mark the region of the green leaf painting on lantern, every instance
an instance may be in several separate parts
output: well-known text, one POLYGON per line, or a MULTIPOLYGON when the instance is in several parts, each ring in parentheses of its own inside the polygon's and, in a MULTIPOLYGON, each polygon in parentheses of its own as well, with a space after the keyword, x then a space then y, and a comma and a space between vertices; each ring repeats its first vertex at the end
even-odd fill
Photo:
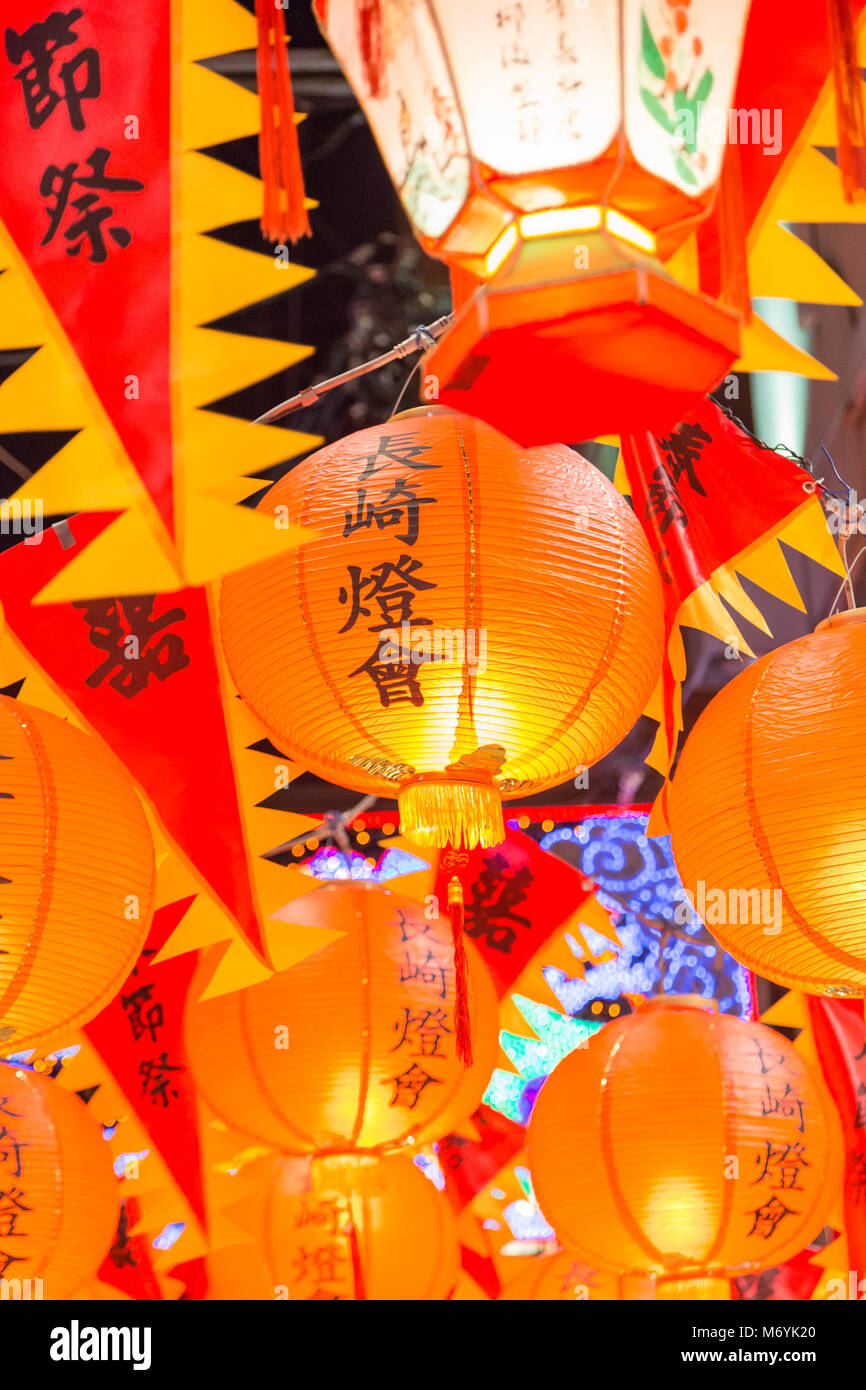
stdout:
POLYGON ((701 63, 703 44, 700 37, 690 32, 686 5, 669 1, 661 7, 662 34, 654 34, 645 10, 641 11, 640 67, 640 96, 643 106, 666 137, 672 165, 677 181, 689 188, 698 188, 707 162, 701 139, 702 118, 715 81, 712 70, 701 63))

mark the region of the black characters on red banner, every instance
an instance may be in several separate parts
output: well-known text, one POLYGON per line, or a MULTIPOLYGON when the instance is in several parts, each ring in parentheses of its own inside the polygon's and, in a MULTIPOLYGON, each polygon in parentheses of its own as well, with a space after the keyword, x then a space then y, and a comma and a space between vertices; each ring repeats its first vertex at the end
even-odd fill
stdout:
MULTIPOLYGON (((83 7, 57 11, 20 32, 7 27, 4 38, 7 61, 15 68, 14 79, 20 86, 26 120, 32 131, 41 129, 61 106, 65 108, 72 131, 81 134, 87 128, 87 104, 98 101, 104 91, 99 50, 81 41, 76 25, 86 16, 83 7)), ((41 245, 50 245, 61 230, 67 256, 78 257, 85 247, 89 263, 100 265, 108 260, 110 244, 125 250, 132 241, 131 229, 115 218, 115 195, 126 195, 143 191, 143 181, 107 169, 113 151, 98 144, 87 153, 87 144, 71 160, 47 163, 37 187, 44 202, 48 223, 41 245)))
POLYGON ((665 464, 659 463, 653 471, 649 482, 645 515, 645 521, 655 516, 659 533, 663 536, 672 523, 684 529, 688 524, 688 512, 682 496, 681 481, 683 473, 691 490, 705 497, 706 493, 700 481, 695 467, 706 444, 712 443, 712 435, 698 423, 683 423, 658 443, 665 456, 665 464))
POLYGON ((22 32, 7 27, 5 34, 5 50, 9 62, 19 68, 14 79, 20 83, 29 125, 33 130, 41 127, 60 103, 65 104, 71 126, 76 132, 86 129, 82 103, 98 98, 102 91, 100 56, 95 47, 79 46, 79 38, 74 26, 84 16, 84 10, 77 8, 66 12, 54 11, 44 20, 35 22, 22 32))
POLYGON ((530 919, 516 910, 526 899, 534 877, 527 865, 510 871, 507 858, 495 852, 484 856, 484 866, 472 883, 465 907, 465 931, 467 936, 481 941, 488 947, 506 954, 510 953, 516 941, 518 927, 528 931, 531 927, 530 919))
POLYGON ((108 257, 105 233, 121 248, 127 248, 132 238, 128 227, 110 222, 115 212, 113 205, 101 200, 100 193, 132 192, 141 191, 145 185, 139 180, 117 177, 106 172, 111 151, 98 146, 85 161, 91 172, 82 173, 78 164, 71 162, 61 168, 53 164, 44 169, 39 192, 45 201, 49 224, 41 244, 46 245, 52 241, 65 220, 64 240, 70 244, 65 248, 68 256, 78 256, 86 240, 89 252, 88 259, 95 264, 102 264, 108 257), (71 198, 73 189, 84 190, 78 197, 71 198))
POLYGON ((168 631, 186 618, 185 610, 176 606, 154 616, 155 595, 122 598, 76 601, 71 606, 81 610, 88 628, 90 644, 106 653, 105 658, 86 678, 87 687, 97 689, 106 679, 112 688, 127 699, 133 698, 146 688, 151 677, 163 682, 189 665, 191 659, 185 650, 183 637, 178 631, 168 631))
MULTIPOLYGON (((348 582, 340 587, 337 601, 349 609, 340 633, 350 631, 361 618, 372 619, 366 630, 375 635, 397 632, 410 635, 413 627, 432 627, 432 619, 414 610, 419 595, 438 587, 434 581, 423 576, 424 562, 409 553, 419 538, 424 507, 435 505, 437 497, 416 495, 422 479, 403 475, 381 484, 375 493, 368 484, 385 468, 396 464, 407 469, 428 471, 442 467, 424 459, 432 446, 418 443, 413 434, 383 433, 370 453, 354 456, 352 461, 362 464, 353 510, 345 509, 344 538, 375 530, 409 548, 394 559, 386 559, 365 571, 360 565, 347 565, 348 582)), ((381 639, 368 658, 350 673, 350 678, 365 675, 373 682, 383 708, 405 703, 418 707, 425 702, 420 680, 421 655, 405 649, 402 640, 396 654, 384 650, 381 639)))
POLYGON ((168 1050, 158 1051, 159 1036, 166 1023, 163 1003, 158 996, 156 983, 153 979, 140 981, 139 972, 147 963, 147 958, 155 952, 146 948, 143 952, 126 989, 120 994, 120 1003, 129 1024, 132 1040, 140 1049, 151 1053, 141 1059, 138 1070, 141 1081, 141 1098, 150 1098, 151 1104, 168 1108, 179 1093, 174 1083, 176 1074, 184 1070, 183 1066, 170 1061, 168 1050))

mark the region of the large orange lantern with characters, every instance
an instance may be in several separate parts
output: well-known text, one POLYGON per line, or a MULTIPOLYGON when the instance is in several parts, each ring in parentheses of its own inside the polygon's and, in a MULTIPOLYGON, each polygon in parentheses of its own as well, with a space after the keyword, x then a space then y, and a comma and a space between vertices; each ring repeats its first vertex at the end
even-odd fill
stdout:
POLYGON ((570 449, 557 446, 526 452, 485 424, 453 411, 420 410, 350 436, 315 453, 277 483, 260 503, 261 510, 302 523, 318 534, 296 551, 228 576, 222 584, 220 622, 228 663, 237 687, 281 749, 321 776, 366 793, 399 797, 402 831, 424 847, 495 845, 504 837, 500 798, 528 797, 574 776, 612 750, 639 717, 660 673, 663 605, 657 570, 641 527, 624 499, 600 471, 570 449))
POLYGON ((445 922, 426 916, 423 905, 378 886, 358 882, 327 885, 291 905, 291 920, 344 932, 342 937, 296 965, 246 989, 195 1003, 205 982, 201 974, 193 980, 185 1021, 186 1048, 197 1086, 219 1118, 255 1138, 292 1154, 396 1151, 442 1137, 477 1108, 495 1063, 498 1046, 498 1006, 491 980, 471 942, 466 942, 474 1064, 465 1070, 457 1054, 456 980, 451 942, 445 922))
POLYGON ((719 381, 739 349, 739 318, 714 300, 685 290, 661 264, 707 212, 718 190, 749 0, 616 0, 590 4, 447 0, 315 0, 321 28, 358 96, 421 245, 452 267, 456 323, 426 360, 442 400, 468 410, 526 443, 581 439, 600 432, 670 424, 719 381))
POLYGON ((0 1052, 17 1052, 39 1045, 91 1019, 114 997, 133 967, 146 938, 153 909, 155 873, 154 849, 144 809, 135 787, 118 758, 102 741, 83 733, 60 718, 7 697, 0 697, 0 770, 0 1045, 0 1052))
POLYGON ((781 984, 817 994, 859 996, 866 995, 866 774, 856 751, 866 720, 866 609, 856 609, 825 620, 815 632, 775 649, 738 674, 707 706, 688 737, 669 791, 668 809, 675 860, 692 908, 724 947, 746 966, 781 984))
POLYGON ((42 1075, 0 1062, 0 1170, 3 1186, 0 1249, 0 1279, 6 1280, 11 1298, 67 1299, 94 1277, 113 1240, 119 1213, 118 1192, 109 1147, 81 1099, 42 1075))
POLYGON ((717 1013, 712 1002, 687 996, 651 999, 630 1016, 611 1022, 556 1067, 541 1089, 528 1127, 529 1158, 537 1201, 562 1243, 594 1268, 655 1276, 666 1281, 749 1273, 779 1264, 804 1249, 820 1232, 841 1189, 842 1141, 838 1116, 823 1081, 784 1037, 763 1025, 717 1013))

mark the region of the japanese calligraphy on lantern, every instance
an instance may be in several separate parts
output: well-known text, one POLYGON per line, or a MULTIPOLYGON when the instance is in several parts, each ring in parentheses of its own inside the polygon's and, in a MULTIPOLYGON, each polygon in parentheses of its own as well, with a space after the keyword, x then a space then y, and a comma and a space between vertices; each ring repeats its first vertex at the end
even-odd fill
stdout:
POLYGON ((376 540, 375 548, 364 547, 372 562, 348 565, 337 597, 346 614, 339 633, 350 633, 357 627, 371 634, 369 656, 348 673, 350 678, 367 677, 373 684, 382 708, 402 703, 420 706, 425 702, 420 680, 421 664, 430 657, 413 649, 413 629, 433 627, 433 619, 424 611, 424 599, 438 584, 426 574, 425 561, 413 553, 421 533, 423 512, 439 500, 428 492, 418 495, 427 472, 441 467, 429 458, 433 446, 417 443, 411 434, 401 432, 397 423, 392 429, 384 427, 374 450, 351 460, 358 465, 357 489, 346 511, 343 538, 347 541, 346 554, 352 556, 352 539, 364 535, 376 540), (399 649, 392 654, 390 638, 400 633, 399 649))
POLYGON ((454 990, 453 953, 445 936, 440 935, 440 922, 397 908, 396 914, 400 943, 396 964, 400 991, 408 1001, 401 1004, 393 1025, 395 1041, 389 1051, 394 1060, 394 1074, 383 1083, 390 1088, 389 1106, 414 1110, 427 1089, 442 1084, 443 1077, 437 1075, 440 1063, 450 1061, 454 1054, 453 1026, 450 1005, 454 990))
POLYGON ((357 1238, 354 1231, 350 1197, 341 1193, 327 1193, 318 1198, 310 1196, 299 1199, 293 1221, 292 1264, 289 1277, 290 1297, 309 1301, 340 1301, 356 1299, 356 1275, 358 1267, 357 1238))
POLYGON ((26 1161, 24 1152, 29 1146, 21 1127, 22 1113, 13 1108, 12 1098, 3 1094, 0 1088, 0 1278, 5 1278, 15 1264, 24 1263, 27 1258, 26 1248, 18 1243, 27 1239, 27 1215, 32 1212, 24 1187, 26 1161))
POLYGON ((766 1125, 757 1131, 751 1178, 745 1175, 750 1196, 744 1214, 747 1236, 759 1244, 775 1236, 778 1229, 784 1237, 784 1223, 794 1224, 803 1211, 806 1194, 803 1182, 804 1173, 812 1167, 808 1154, 807 1135, 809 1108, 803 1093, 804 1070, 797 1056, 788 1048, 776 1050, 762 1038, 752 1037, 752 1064, 758 1084, 756 1091, 760 1115, 766 1125))

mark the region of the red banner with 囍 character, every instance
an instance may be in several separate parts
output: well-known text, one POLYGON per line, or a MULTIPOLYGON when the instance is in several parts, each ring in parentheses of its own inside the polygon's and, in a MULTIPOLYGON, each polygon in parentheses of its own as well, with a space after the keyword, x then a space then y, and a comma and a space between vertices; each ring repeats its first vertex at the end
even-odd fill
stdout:
POLYGON ((504 841, 493 849, 466 851, 446 850, 440 856, 435 890, 441 904, 447 902, 448 882, 456 873, 463 886, 466 936, 472 940, 483 957, 501 997, 505 994, 547 938, 573 914, 594 892, 594 885, 571 866, 540 848, 533 838, 508 829, 504 841))
POLYGON ((119 7, 116 0, 3 0, 3 45, 0 51, 0 215, 60 325, 151 497, 168 533, 172 534, 172 440, 170 412, 171 5, 168 0, 119 7), (135 392, 125 389, 129 378, 136 378, 135 392))
POLYGON ((37 606, 31 600, 68 560, 71 545, 84 547, 106 525, 104 516, 75 516, 64 526, 63 539, 54 528, 45 532, 39 545, 19 544, 0 554, 0 587, 8 626, 80 715, 108 743, 148 795, 165 828, 201 880, 225 906, 257 953, 264 953, 262 930, 249 870, 224 712, 206 590, 193 588, 170 593, 37 606))

